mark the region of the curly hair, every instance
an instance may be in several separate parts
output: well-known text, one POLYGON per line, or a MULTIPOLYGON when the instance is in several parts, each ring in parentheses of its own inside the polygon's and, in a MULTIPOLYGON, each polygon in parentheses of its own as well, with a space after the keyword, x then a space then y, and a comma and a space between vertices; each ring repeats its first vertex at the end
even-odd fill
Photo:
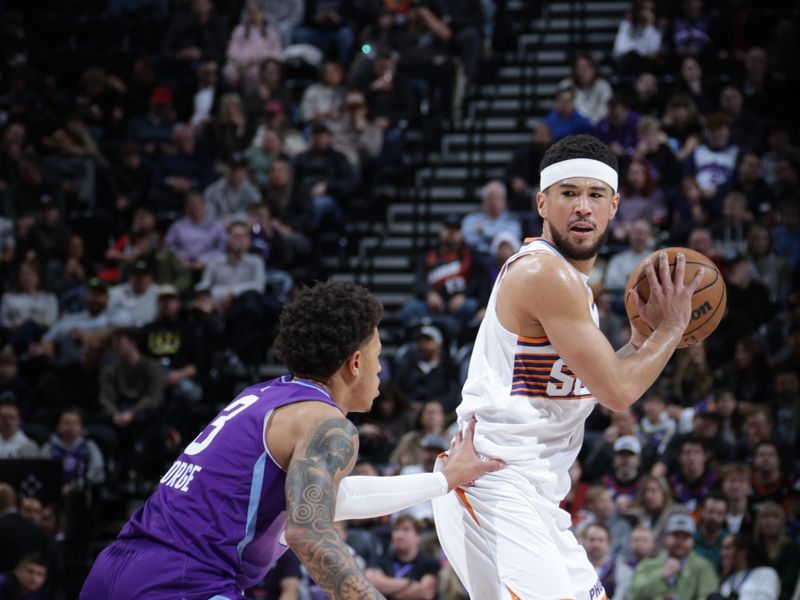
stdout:
POLYGON ((367 342, 383 316, 383 306, 367 289, 353 283, 328 281, 301 289, 283 309, 279 321, 279 331, 275 345, 279 357, 291 373, 325 380, 335 373, 348 357, 367 342))
POLYGON ((548 166, 567 160, 580 158, 593 159, 606 164, 618 171, 618 161, 608 147, 602 142, 593 136, 585 134, 567 136, 556 142, 548 148, 543 157, 539 168, 540 172, 548 166))

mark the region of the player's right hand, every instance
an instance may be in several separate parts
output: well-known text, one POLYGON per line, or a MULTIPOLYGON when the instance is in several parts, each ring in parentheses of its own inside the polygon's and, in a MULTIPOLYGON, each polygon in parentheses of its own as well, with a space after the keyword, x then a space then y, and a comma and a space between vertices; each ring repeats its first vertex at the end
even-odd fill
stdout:
POLYGON ((445 461, 445 465, 442 471, 448 482, 448 490, 452 490, 457 487, 467 485, 486 473, 496 471, 506 467, 506 463, 497 459, 483 459, 475 453, 473 442, 476 420, 473 416, 468 426, 464 432, 459 431, 452 443, 445 461))
POLYGON ((683 253, 677 253, 674 274, 670 276, 669 260, 666 252, 660 252, 655 261, 647 261, 644 266, 644 271, 649 283, 650 293, 646 303, 642 301, 635 289, 630 290, 631 300, 640 317, 653 329, 662 328, 673 329, 682 335, 691 321, 692 297, 704 275, 704 268, 700 267, 688 285, 684 283, 686 258, 683 253))

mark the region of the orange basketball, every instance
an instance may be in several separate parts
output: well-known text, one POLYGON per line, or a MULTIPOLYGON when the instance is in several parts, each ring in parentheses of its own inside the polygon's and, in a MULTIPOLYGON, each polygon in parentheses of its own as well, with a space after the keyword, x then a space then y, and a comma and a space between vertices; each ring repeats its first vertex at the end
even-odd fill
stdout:
POLYGON ((669 247, 652 253, 642 261, 628 279, 625 292, 625 309, 634 327, 646 336, 652 333, 652 328, 640 318, 628 294, 629 289, 635 288, 642 300, 646 302, 649 297, 649 283, 643 269, 644 262, 649 259, 653 261, 657 276, 659 272, 657 257, 659 253, 666 252, 668 256, 671 276, 674 272, 677 253, 682 251, 686 257, 685 283, 689 284, 700 266, 705 267, 705 273, 692 298, 692 313, 691 320, 678 347, 684 347, 695 344, 709 336, 716 328, 724 315, 727 296, 725 283, 721 273, 710 259, 699 252, 687 248, 669 247))

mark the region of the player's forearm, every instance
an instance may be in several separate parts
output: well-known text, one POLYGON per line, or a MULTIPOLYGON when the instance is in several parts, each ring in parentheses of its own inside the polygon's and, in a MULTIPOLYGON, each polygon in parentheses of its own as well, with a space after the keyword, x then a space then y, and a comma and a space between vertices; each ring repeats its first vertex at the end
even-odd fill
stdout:
POLYGON ((627 354, 620 354, 619 369, 614 377, 619 388, 617 394, 605 398, 599 399, 602 404, 613 410, 621 410, 633 404, 650 388, 664 369, 681 339, 683 332, 676 329, 657 328, 638 349, 628 347, 631 343, 622 348, 627 354))
POLYGON ((397 512, 447 493, 449 488, 446 477, 441 473, 421 473, 388 477, 351 476, 341 480, 338 490, 334 520, 339 521, 343 520, 372 518, 397 512))

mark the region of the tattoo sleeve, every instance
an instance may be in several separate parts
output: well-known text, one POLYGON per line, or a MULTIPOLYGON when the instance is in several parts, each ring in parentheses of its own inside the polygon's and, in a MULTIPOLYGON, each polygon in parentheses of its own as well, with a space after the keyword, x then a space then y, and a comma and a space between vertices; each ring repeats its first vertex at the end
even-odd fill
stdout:
POLYGON ((286 537, 290 546, 309 571, 315 582, 334 600, 375 600, 384 598, 372 585, 357 565, 348 548, 333 527, 336 495, 336 483, 350 471, 355 455, 356 428, 345 418, 329 418, 321 422, 304 447, 299 447, 290 461, 286 476, 287 520, 286 537))

